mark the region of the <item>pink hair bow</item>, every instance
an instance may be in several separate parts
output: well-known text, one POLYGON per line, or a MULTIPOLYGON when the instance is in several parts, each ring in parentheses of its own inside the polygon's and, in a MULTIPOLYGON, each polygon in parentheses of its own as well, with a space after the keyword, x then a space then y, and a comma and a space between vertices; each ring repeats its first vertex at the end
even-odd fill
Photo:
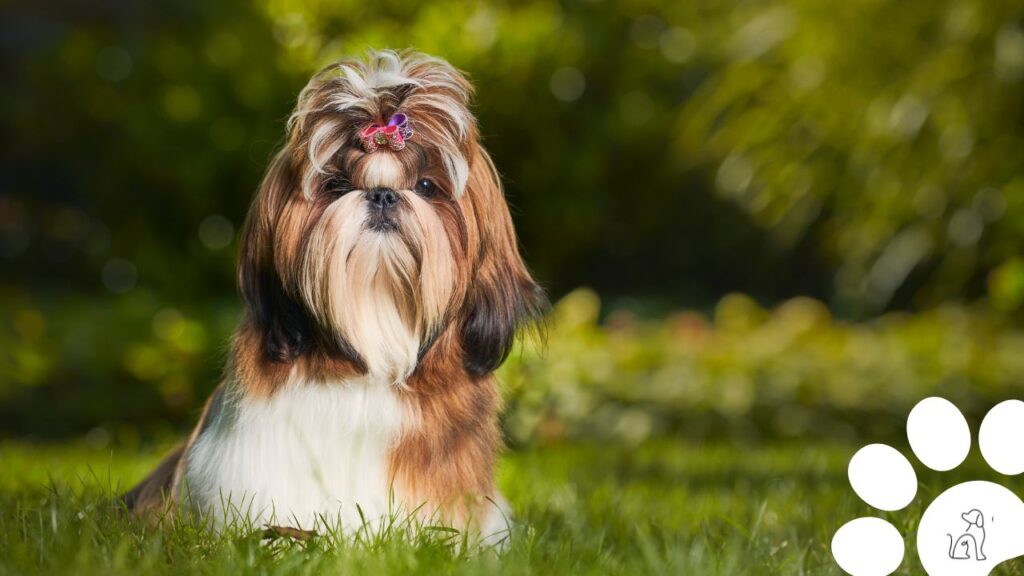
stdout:
POLYGON ((408 139, 412 138, 413 132, 407 117, 404 113, 395 113, 384 126, 374 123, 367 126, 360 131, 359 136, 365 151, 371 153, 385 146, 394 151, 402 150, 405 146, 408 139))

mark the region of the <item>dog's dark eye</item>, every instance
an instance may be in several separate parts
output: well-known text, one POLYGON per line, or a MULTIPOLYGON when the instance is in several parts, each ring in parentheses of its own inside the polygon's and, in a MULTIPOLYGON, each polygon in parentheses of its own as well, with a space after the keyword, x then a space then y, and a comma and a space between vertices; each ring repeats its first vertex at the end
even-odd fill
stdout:
POLYGON ((335 174, 327 181, 325 189, 331 194, 338 196, 341 196, 349 192, 353 189, 352 184, 346 176, 342 174, 335 174))
POLYGON ((436 192, 437 188, 434 182, 429 179, 425 178, 420 180, 416 183, 415 190, 419 195, 426 197, 432 197, 436 192))

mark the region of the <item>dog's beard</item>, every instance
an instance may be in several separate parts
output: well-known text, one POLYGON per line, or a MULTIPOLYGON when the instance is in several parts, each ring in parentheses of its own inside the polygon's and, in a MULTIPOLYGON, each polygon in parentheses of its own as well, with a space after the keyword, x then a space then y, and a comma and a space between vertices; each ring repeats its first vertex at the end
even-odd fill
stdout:
POLYGON ((374 218, 359 192, 348 193, 329 207, 312 233, 306 249, 302 293, 307 305, 320 324, 359 353, 371 375, 395 383, 402 383, 416 366, 420 347, 442 324, 453 291, 454 267, 451 248, 442 222, 427 202, 412 192, 402 190, 403 205, 393 215, 394 226, 382 227, 371 225, 374 218))

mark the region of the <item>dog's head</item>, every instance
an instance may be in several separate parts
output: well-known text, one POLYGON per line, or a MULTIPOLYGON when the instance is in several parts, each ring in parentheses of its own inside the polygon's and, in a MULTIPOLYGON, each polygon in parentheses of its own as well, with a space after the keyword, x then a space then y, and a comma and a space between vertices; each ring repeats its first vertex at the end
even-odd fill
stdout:
POLYGON ((357 371, 400 381, 410 374, 439 335, 456 341, 464 370, 479 376, 494 370, 506 359, 518 330, 539 314, 546 301, 521 259, 509 213, 494 165, 480 144, 475 120, 467 105, 473 89, 464 76, 446 62, 419 53, 372 52, 365 60, 344 61, 324 68, 306 86, 289 121, 287 141, 273 161, 250 210, 243 234, 238 276, 250 326, 254 329, 263 360, 285 364, 314 351, 345 362, 357 371))
POLYGON ((983 515, 978 509, 973 509, 968 512, 962 514, 961 517, 969 526, 972 525, 976 526, 980 528, 984 526, 984 520, 983 515))

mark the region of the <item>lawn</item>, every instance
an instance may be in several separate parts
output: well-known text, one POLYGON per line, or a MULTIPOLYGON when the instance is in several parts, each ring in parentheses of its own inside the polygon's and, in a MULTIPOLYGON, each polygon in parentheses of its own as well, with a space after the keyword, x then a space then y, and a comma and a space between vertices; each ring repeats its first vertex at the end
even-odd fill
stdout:
MULTIPOLYGON (((846 462, 857 446, 835 443, 798 443, 761 445, 695 444, 663 438, 635 446, 600 444, 554 444, 511 450, 503 460, 499 481, 516 513, 518 528, 506 553, 464 551, 446 531, 416 538, 397 532, 389 538, 368 538, 353 542, 339 542, 326 535, 309 542, 263 541, 258 530, 213 535, 183 523, 157 530, 133 526, 121 517, 111 498, 116 488, 138 479, 159 457, 158 450, 92 449, 81 443, 39 445, 11 442, 0 445, 0 574, 99 574, 138 573, 163 574, 304 574, 308 573, 425 574, 839 574, 827 549, 833 531, 848 519, 872 512, 850 492, 845 475, 846 462)), ((913 529, 922 510, 921 500, 936 496, 948 483, 986 474, 976 453, 961 470, 945 475, 923 475, 918 500, 903 514, 882 514, 909 536, 901 574, 920 574, 913 546, 913 529)), ((1024 573, 1005 566, 999 574, 1024 573)), ((1010 485, 1019 494, 1021 485, 1010 485)))

